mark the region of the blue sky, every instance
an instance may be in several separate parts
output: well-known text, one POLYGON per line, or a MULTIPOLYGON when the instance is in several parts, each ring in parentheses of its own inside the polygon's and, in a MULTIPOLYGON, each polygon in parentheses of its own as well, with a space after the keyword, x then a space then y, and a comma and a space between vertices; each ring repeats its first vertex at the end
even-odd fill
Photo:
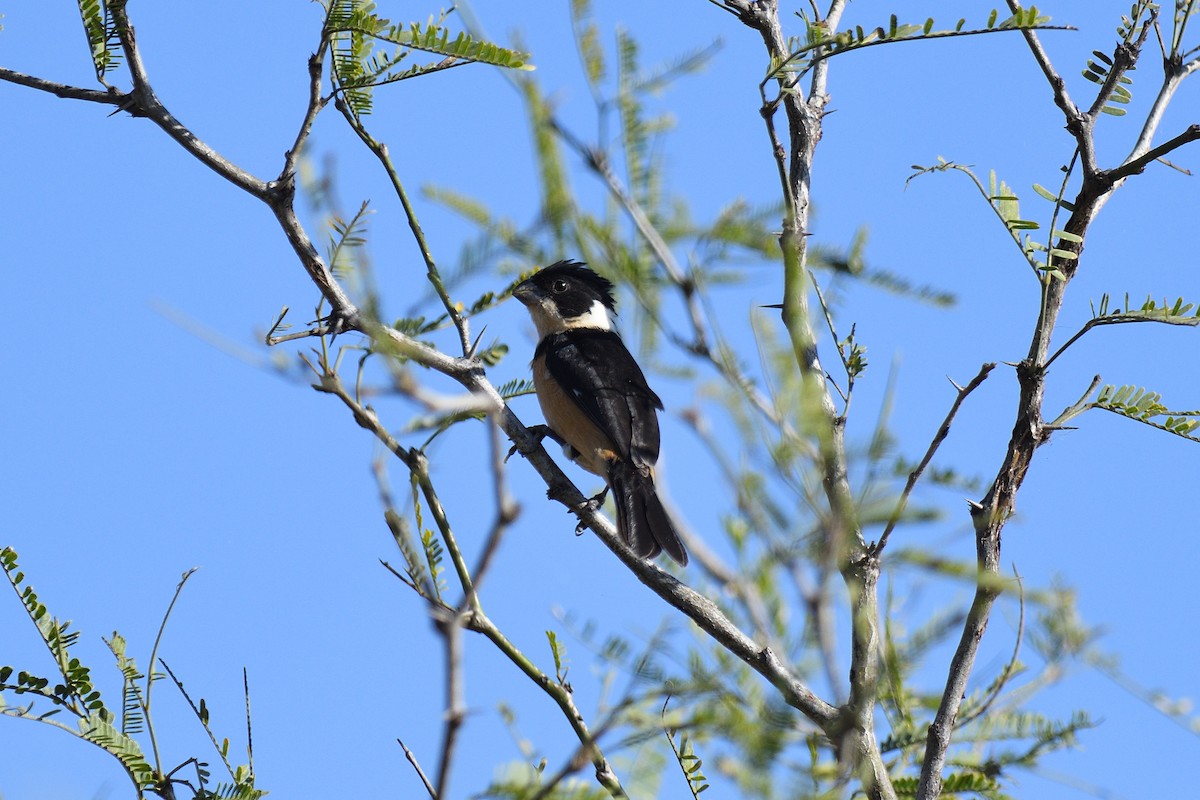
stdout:
MULTIPOLYGON (((239 736, 242 666, 250 673, 259 784, 281 796, 421 794, 395 740, 399 736, 432 766, 441 732, 440 652, 418 600, 377 564, 398 558, 383 522, 370 464, 378 449, 339 404, 266 366, 300 348, 264 349, 260 335, 285 303, 303 321, 317 296, 265 208, 220 180, 145 121, 0 83, 0 153, 5 154, 0 207, 11 330, 3 357, 1 490, 7 518, 0 544, 12 544, 45 603, 85 633, 79 652, 100 667, 109 659, 99 637, 120 629, 143 664, 180 572, 199 566, 175 611, 160 652, 193 694, 207 698, 217 730, 239 736)), ((1048 215, 1029 185, 1053 183, 1072 146, 1046 84, 1017 34, 875 48, 834 62, 831 109, 814 172, 815 239, 844 245, 865 224, 871 263, 958 294, 957 306, 941 311, 860 286, 847 292, 838 313, 854 323, 873 360, 850 436, 869 437, 889 366, 895 364, 898 449, 918 457, 953 399, 947 376, 964 383, 984 361, 1018 361, 1026 351, 1037 288, 1006 235, 964 178, 930 175, 904 188, 912 166, 946 158, 996 172, 1022 195, 1027 214, 1048 215)), ((1095 411, 1040 450, 1005 538, 1005 557, 1033 588, 1060 580, 1078 589, 1080 610, 1134 681, 1177 698, 1200 692, 1191 539, 1199 446, 1095 411)), ((276 0, 130 5, 153 83, 170 109, 220 152, 260 176, 276 174, 304 107, 304 61, 318 39, 319 6, 276 0)), ((756 108, 762 42, 711 4, 694 3, 605 2, 597 17, 609 48, 617 25, 633 32, 649 65, 721 38, 723 45, 705 72, 682 80, 662 97, 676 124, 660 146, 671 185, 703 220, 736 198, 771 203, 776 185, 756 108)), ((406 182, 465 190, 524 224, 538 209, 530 143, 517 93, 486 67, 468 67, 378 92, 373 129, 390 144, 406 182)), ((590 536, 581 537, 526 464, 508 469, 523 511, 487 584, 486 607, 513 638, 548 663, 543 634, 564 608, 635 638, 652 633, 663 606, 590 536)), ((1126 185, 1101 213, 1064 313, 1059 341, 1083 323, 1101 293, 1200 298, 1195 264, 1198 181, 1158 165, 1126 185)), ((1062 779, 1106 786, 1119 798, 1178 793, 1200 748, 1197 738, 1094 670, 1081 669, 1034 704, 1048 714, 1085 708, 1104 723, 1012 792, 1023 799, 1075 797, 1062 779)), ((1068 406, 1098 372, 1106 383, 1150 385, 1174 408, 1200 407, 1195 330, 1128 325, 1090 333, 1054 365, 1046 413, 1068 406)), ((558 763, 569 733, 549 704, 482 641, 467 637, 469 722, 454 795, 483 788, 491 765, 520 758, 495 710, 502 699, 518 710, 520 729, 558 763)), ((0 719, 0 796, 7 800, 129 796, 123 773, 104 755, 46 727, 0 719)), ((332 111, 312 137, 315 160, 333 159, 342 206, 372 199, 372 254, 390 313, 404 314, 423 269, 383 177, 332 111)), ((479 4, 476 10, 493 39, 523 41, 564 118, 591 136, 595 119, 573 47, 566 3, 479 4)), ((74 3, 9 4, 0 36, 0 66, 89 86, 90 68, 74 3)), ((1003 366, 966 404, 938 462, 981 477, 993 474, 1011 426, 1017 384, 1003 366)), ((686 431, 670 414, 690 401, 683 384, 652 377, 668 404, 663 467, 668 494, 696 531, 718 533, 711 514, 726 499, 705 497, 686 431)), ((1091 88, 1078 74, 1092 49, 1109 50, 1124 2, 1073 1, 1042 8, 1080 31, 1044 34, 1047 49, 1079 97, 1091 88)), ((476 455, 484 437, 468 429, 436 451, 436 472, 452 509, 486 486, 476 455)), ((973 551, 963 501, 932 489, 920 496, 947 509, 942 525, 900 530, 895 543, 965 558, 973 551)), ((14 596, 0 603, 0 663, 50 671, 32 627, 14 596)), ((1137 74, 1129 118, 1103 121, 1099 155, 1108 165, 1127 152, 1158 78, 1152 53, 1137 74)), ((525 375, 532 328, 511 302, 487 313, 486 324, 514 347, 492 376, 496 384, 525 375)), ((438 260, 451 265, 474 231, 436 204, 419 198, 418 211, 438 260)), ((190 754, 204 745, 175 691, 158 686, 165 749, 190 754)), ((1011 648, 1015 611, 999 608, 986 635, 980 669, 995 671, 1011 648)), ((1198 120, 1198 87, 1185 85, 1160 130, 1160 142, 1198 120)), ((932 2, 921 7, 941 23, 985 19, 990 5, 932 2)), ((848 24, 879 25, 895 7, 863 0, 850 5, 848 24)), ((781 282, 763 269, 747 291, 753 304, 777 300, 781 282)), ((435 8, 381 4, 394 19, 424 19, 435 8)), ((925 601, 969 602, 968 587, 948 585, 925 601)), ((748 304, 728 307, 725 328, 745 330, 748 304)), ((1172 156, 1182 167, 1200 167, 1195 145, 1172 156)), ((598 205, 603 195, 578 171, 573 181, 598 205)), ((457 524, 485 532, 491 508, 457 524)), ((533 399, 514 404, 526 422, 538 421, 533 399)), ((586 648, 569 642, 579 672, 587 671, 586 648)), ((406 408, 388 407, 397 427, 406 408)))

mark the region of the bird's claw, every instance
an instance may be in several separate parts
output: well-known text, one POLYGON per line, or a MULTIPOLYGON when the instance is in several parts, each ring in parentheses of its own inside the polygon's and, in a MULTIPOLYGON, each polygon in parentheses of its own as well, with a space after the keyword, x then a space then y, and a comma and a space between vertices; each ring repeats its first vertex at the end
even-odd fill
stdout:
MULTIPOLYGON (((580 505, 578 510, 582 513, 587 512, 596 512, 602 507, 609 491, 607 484, 603 490, 580 505)), ((580 535, 587 527, 587 523, 581 519, 576 526, 576 535, 580 535)))
MULTIPOLYGON (((562 445, 562 441, 558 435, 548 426, 544 424, 538 424, 527 427, 527 429, 534 438, 534 446, 540 444, 543 439, 548 437, 562 445)), ((527 451, 522 451, 520 444, 513 444, 504 459, 505 464, 516 452, 529 452, 527 451)))

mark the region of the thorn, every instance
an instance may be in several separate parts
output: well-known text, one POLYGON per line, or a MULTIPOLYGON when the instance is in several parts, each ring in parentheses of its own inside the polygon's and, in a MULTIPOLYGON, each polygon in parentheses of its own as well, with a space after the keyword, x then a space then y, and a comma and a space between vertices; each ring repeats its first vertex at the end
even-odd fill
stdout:
POLYGON ((484 334, 486 331, 487 326, 485 325, 480 331, 472 344, 466 357, 473 360, 478 352, 478 349, 484 334))

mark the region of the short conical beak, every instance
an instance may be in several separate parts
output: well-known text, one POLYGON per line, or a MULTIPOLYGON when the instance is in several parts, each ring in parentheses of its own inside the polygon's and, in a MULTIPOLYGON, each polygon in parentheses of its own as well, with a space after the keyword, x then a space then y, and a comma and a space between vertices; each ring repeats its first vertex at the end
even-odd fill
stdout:
POLYGON ((541 293, 535 285, 527 280, 517 285, 513 291, 513 296, 524 305, 531 305, 537 303, 540 299, 541 293))

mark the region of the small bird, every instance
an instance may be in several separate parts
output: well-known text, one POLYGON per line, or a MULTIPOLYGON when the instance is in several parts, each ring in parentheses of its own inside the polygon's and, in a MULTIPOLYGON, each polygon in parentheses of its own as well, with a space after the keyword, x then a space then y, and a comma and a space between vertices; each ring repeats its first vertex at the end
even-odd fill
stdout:
POLYGON ((680 565, 688 564, 688 555, 656 491, 653 472, 661 449, 657 413, 664 405, 649 387, 643 373, 611 323, 615 305, 612 283, 579 262, 560 261, 536 273, 513 288, 513 295, 530 311, 539 339, 532 364, 535 390, 549 430, 571 460, 607 481, 605 490, 592 500, 600 504, 610 488, 614 493, 618 531, 627 545, 640 557, 652 558, 664 551, 680 565))

